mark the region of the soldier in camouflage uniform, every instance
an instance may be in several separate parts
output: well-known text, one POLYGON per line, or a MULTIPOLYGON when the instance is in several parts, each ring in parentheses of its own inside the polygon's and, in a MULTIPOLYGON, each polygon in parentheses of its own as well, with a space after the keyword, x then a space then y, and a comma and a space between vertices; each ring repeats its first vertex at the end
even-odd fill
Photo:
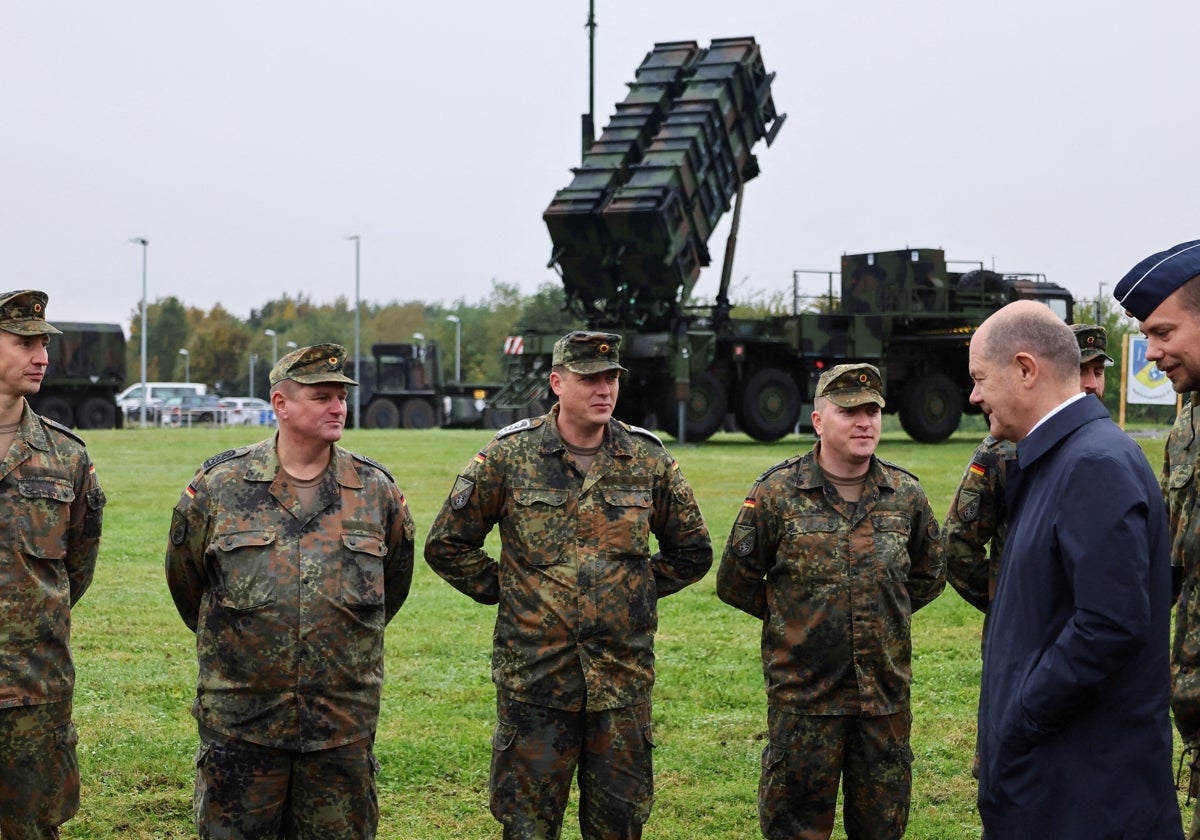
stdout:
POLYGON ((771 468, 755 481, 735 520, 718 571, 717 594, 724 601, 763 621, 762 656, 768 695, 768 743, 763 752, 759 794, 760 828, 769 840, 815 840, 832 835, 839 781, 843 784, 845 832, 852 839, 880 840, 902 837, 907 824, 911 788, 910 707, 911 613, 934 600, 946 585, 939 526, 916 476, 875 456, 884 402, 879 371, 869 364, 847 364, 828 369, 818 380, 812 420, 819 439, 811 451, 771 468))
POLYGON ((80 782, 76 753, 77 734, 71 719, 75 675, 70 646, 71 609, 91 584, 98 553, 105 497, 83 443, 71 431, 31 411, 25 397, 38 392, 48 363, 47 340, 59 331, 45 321, 46 295, 38 290, 0 294, 0 453, 0 496, 3 500, 5 526, 0 529, 0 836, 7 840, 41 840, 59 837, 58 827, 78 811, 80 782))
MULTIPOLYGON (((1154 254, 1138 263, 1114 288, 1114 298, 1132 315, 1147 338, 1146 361, 1153 362, 1170 380, 1174 390, 1185 398, 1167 441, 1160 482, 1167 506, 1176 612, 1171 655, 1172 686, 1171 702, 1175 725, 1184 743, 1184 758, 1190 769, 1181 773, 1189 802, 1200 794, 1200 512, 1197 491, 1200 468, 1200 259, 1200 239, 1154 254)), ((1195 808, 1187 837, 1191 840, 1200 840, 1200 808, 1195 808)))
MULTIPOLYGON (((1015 468, 1016 445, 1009 441, 998 441, 989 434, 976 450, 960 482, 946 519, 943 532, 948 582, 969 603, 985 613, 993 596, 1007 523, 1004 499, 1005 478, 1008 471, 1015 468)), ((1081 352, 1080 391, 1103 398, 1105 383, 1105 368, 1114 362, 1106 353, 1107 335, 1104 327, 1087 324, 1072 325, 1081 352)))
POLYGON ((343 373, 345 350, 337 344, 300 348, 282 357, 270 371, 271 401, 279 425, 276 437, 212 457, 199 468, 174 509, 166 556, 166 577, 180 616, 195 633, 200 670, 193 711, 200 731, 193 810, 200 837, 224 840, 279 838, 373 839, 379 816, 373 775, 380 769, 372 751, 383 682, 384 629, 408 596, 412 575, 414 527, 404 496, 385 467, 338 446, 346 416, 346 386, 358 384, 343 373))
POLYGON ((482 604, 498 604, 492 664, 498 699, 490 782, 491 809, 507 840, 558 839, 573 776, 578 772, 580 826, 584 840, 631 840, 639 837, 650 814, 653 796, 651 710, 658 600, 700 579, 712 565, 710 538, 691 489, 672 457, 653 434, 611 418, 619 390, 619 335, 574 331, 554 344, 550 384, 559 401, 549 414, 504 428, 464 467, 428 536, 424 556, 434 570, 456 588, 482 604), (485 536, 498 524, 502 548, 498 561, 484 553, 485 536), (652 534, 661 550, 651 554, 652 534))

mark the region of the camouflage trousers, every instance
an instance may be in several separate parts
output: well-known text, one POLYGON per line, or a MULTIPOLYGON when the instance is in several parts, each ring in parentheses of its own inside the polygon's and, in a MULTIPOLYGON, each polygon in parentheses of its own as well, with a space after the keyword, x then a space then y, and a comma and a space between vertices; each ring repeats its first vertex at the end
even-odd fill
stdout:
POLYGON ((274 749, 230 738, 201 726, 201 744, 196 757, 196 775, 193 809, 200 840, 373 840, 379 817, 374 776, 380 767, 372 752, 372 737, 337 748, 308 752, 274 749))
POLYGON ((72 817, 79 808, 80 780, 76 750, 78 735, 71 720, 71 702, 62 702, 28 707, 9 707, 0 709, 0 837, 4 840, 53 840, 59 837, 58 826, 72 817))
POLYGON ((843 789, 843 821, 847 840, 895 840, 904 836, 909 814, 912 754, 910 745, 911 715, 908 710, 891 715, 872 717, 794 715, 772 707, 768 709, 769 742, 763 752, 759 794, 760 829, 767 840, 824 840, 832 835, 839 781, 843 789))
POLYGON ((519 702, 500 694, 497 701, 497 724, 494 732, 490 782, 491 814, 503 825, 503 840, 558 840, 573 779, 578 772, 580 829, 583 840, 638 840, 652 809, 653 793, 651 703, 597 712, 570 711, 519 702))

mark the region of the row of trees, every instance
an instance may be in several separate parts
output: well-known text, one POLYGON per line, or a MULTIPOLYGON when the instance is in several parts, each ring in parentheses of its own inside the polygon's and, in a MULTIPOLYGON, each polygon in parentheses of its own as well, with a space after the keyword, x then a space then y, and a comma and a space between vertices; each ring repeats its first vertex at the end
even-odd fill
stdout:
MULTIPOLYGON (((190 380, 208 383, 218 394, 266 396, 273 349, 283 356, 293 343, 298 346, 333 341, 354 350, 354 309, 344 296, 326 304, 285 294, 253 311, 244 321, 218 305, 207 311, 187 306, 175 297, 162 298, 147 306, 147 380, 190 380)), ((582 325, 565 311, 562 285, 546 282, 531 295, 522 295, 516 286, 493 281, 490 293, 478 302, 459 300, 449 305, 418 302, 362 303, 360 342, 363 357, 369 359, 373 343, 417 343, 416 334, 440 345, 447 375, 453 372, 456 326, 447 316, 459 318, 462 379, 468 382, 494 382, 504 380, 503 346, 505 337, 527 329, 564 332, 582 325)), ((1137 333, 1136 326, 1110 299, 1076 301, 1076 322, 1098 322, 1107 328, 1110 354, 1117 362, 1110 370, 1104 403, 1116 417, 1120 403, 1120 373, 1124 367, 1123 336, 1137 333)), ((740 318, 783 313, 791 309, 791 299, 781 295, 765 296, 744 291, 733 313, 740 318)), ((131 339, 126 348, 130 383, 140 379, 140 311, 131 312, 131 339)), ((1143 422, 1170 422, 1175 409, 1162 406, 1127 406, 1127 420, 1143 422)))
MULTIPOLYGON (((354 308, 344 296, 329 303, 315 303, 306 296, 292 297, 286 294, 239 319, 219 304, 208 311, 188 306, 172 295, 147 305, 147 381, 192 381, 208 383, 218 394, 266 396, 273 351, 282 356, 294 347, 334 341, 354 352, 354 308)), ((503 379, 502 349, 505 337, 528 327, 567 331, 579 325, 564 312, 562 287, 547 283, 533 294, 523 296, 515 286, 494 282, 488 297, 473 303, 460 300, 448 306, 414 301, 379 304, 363 301, 360 316, 360 347, 363 358, 369 358, 374 343, 420 343, 415 334, 441 346, 448 377, 453 375, 456 329, 461 331, 461 365, 463 381, 498 381, 503 379), (458 327, 446 317, 460 318, 458 327)), ((130 383, 141 379, 141 309, 131 312, 130 339, 127 345, 127 370, 130 383)))

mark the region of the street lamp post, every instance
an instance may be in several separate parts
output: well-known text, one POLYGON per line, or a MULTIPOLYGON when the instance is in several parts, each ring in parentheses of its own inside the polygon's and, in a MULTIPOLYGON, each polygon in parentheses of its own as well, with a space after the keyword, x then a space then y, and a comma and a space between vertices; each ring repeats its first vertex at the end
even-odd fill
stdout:
POLYGON ((278 360, 277 349, 277 334, 275 330, 271 329, 264 330, 264 334, 272 338, 272 364, 278 360))
POLYGON ((290 350, 298 349, 298 344, 294 341, 287 341, 285 346, 290 350))
POLYGON ((249 397, 253 398, 255 394, 255 386, 254 382, 255 368, 255 364, 257 360, 257 354, 251 353, 249 357, 249 386, 248 384, 249 397))
POLYGON ((1100 281, 1098 284, 1098 294, 1096 299, 1094 308, 1095 314, 1095 324, 1103 326, 1102 317, 1102 307, 1101 302, 1103 295, 1103 290, 1107 283, 1100 281))
POLYGON ((190 354, 187 348, 182 348, 177 352, 184 357, 185 363, 185 382, 190 383, 190 354))
MULTIPOLYGON (((356 382, 361 382, 360 375, 360 343, 361 321, 360 286, 360 235, 351 235, 344 238, 354 241, 355 247, 355 315, 354 338, 354 378, 356 382)), ((354 412, 354 429, 361 429, 360 412, 360 388, 353 388, 354 412)))
POLYGON ((446 317, 447 321, 454 323, 455 327, 455 383, 460 385, 461 381, 461 320, 459 316, 455 315, 450 315, 446 317))
POLYGON ((141 389, 140 424, 143 429, 146 425, 147 374, 147 262, 148 240, 140 237, 130 238, 131 243, 141 245, 143 253, 142 272, 141 320, 140 335, 141 389))

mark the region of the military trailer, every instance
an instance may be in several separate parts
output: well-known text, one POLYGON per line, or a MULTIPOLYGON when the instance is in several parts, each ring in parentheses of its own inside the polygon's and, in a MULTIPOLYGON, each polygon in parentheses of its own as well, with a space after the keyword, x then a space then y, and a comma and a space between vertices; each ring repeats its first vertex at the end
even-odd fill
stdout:
POLYGON ((62 322, 52 321, 63 334, 50 336, 48 367, 39 392, 29 398, 32 409, 66 426, 82 429, 100 429, 120 427, 124 418, 116 404, 116 394, 123 388, 126 374, 124 330, 119 324, 62 322))
MULTIPOLYGON (((981 267, 964 272, 949 271, 942 249, 916 248, 844 256, 839 288, 820 300, 802 302, 795 277, 790 315, 735 319, 728 294, 744 184, 760 173, 752 148, 761 138, 770 145, 785 118, 774 109, 769 75, 753 38, 716 39, 704 50, 695 42, 661 42, 645 57, 625 98, 598 140, 589 145, 571 183, 557 193, 543 216, 552 240, 551 264, 561 274, 569 310, 590 327, 623 335, 621 359, 630 372, 623 376, 616 416, 635 424, 652 424, 685 441, 702 441, 733 420, 755 440, 772 441, 809 426, 815 383, 824 369, 843 362, 869 362, 880 367, 886 386, 887 412, 898 412, 903 427, 916 441, 935 442, 950 436, 969 407, 968 341, 985 317, 1012 299, 1045 301, 1070 323, 1073 303, 1070 292, 1034 274, 1001 274, 981 267), (701 306, 688 301, 701 269, 711 261, 706 242, 722 213, 734 210, 716 302, 701 306)), ((509 412, 547 400, 547 375, 555 336, 534 331, 507 341, 507 383, 488 404, 509 412)))
MULTIPOLYGON (((484 424, 486 399, 500 386, 483 384, 445 382, 439 349, 436 342, 428 341, 420 344, 382 343, 372 345, 372 356, 361 360, 359 368, 359 394, 351 396, 351 401, 357 400, 363 413, 361 427, 373 429, 455 427, 479 427, 484 424)), ((353 375, 355 361, 351 357, 344 368, 353 375)))

